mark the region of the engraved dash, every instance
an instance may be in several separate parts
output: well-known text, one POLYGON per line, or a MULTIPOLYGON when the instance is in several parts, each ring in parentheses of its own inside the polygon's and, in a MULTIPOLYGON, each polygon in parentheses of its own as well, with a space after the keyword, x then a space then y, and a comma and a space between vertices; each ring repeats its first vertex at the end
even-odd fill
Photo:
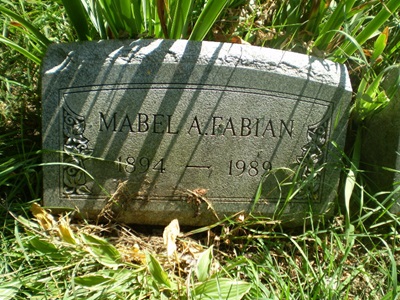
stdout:
POLYGON ((210 169, 211 167, 212 166, 208 166, 194 165, 186 165, 186 168, 190 168, 205 169, 210 169))

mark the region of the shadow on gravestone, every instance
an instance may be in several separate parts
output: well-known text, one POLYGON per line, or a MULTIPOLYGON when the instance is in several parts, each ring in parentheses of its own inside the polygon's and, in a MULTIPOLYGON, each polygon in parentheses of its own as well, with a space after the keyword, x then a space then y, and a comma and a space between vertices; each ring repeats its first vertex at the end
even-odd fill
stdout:
POLYGON ((340 150, 332 146, 331 141, 343 148, 351 90, 346 70, 344 66, 298 54, 263 48, 232 44, 160 40, 143 40, 139 41, 105 41, 51 46, 43 63, 43 147, 48 151, 44 158, 44 201, 46 206, 59 207, 77 207, 82 213, 94 217, 106 208, 118 220, 129 223, 166 224, 177 217, 181 224, 192 225, 210 224, 220 218, 241 211, 277 218, 293 224, 302 224, 311 209, 315 215, 326 213, 336 197, 340 168, 340 150), (262 196, 255 202, 255 194, 261 181, 262 196), (292 185, 293 178, 299 179, 292 185))
POLYGON ((399 192, 395 192, 400 181, 400 117, 400 90, 399 86, 400 74, 399 68, 390 70, 384 81, 384 86, 387 92, 392 94, 393 98, 389 104, 380 111, 374 114, 370 119, 365 122, 362 139, 363 143, 361 156, 362 168, 365 172, 365 177, 372 194, 381 193, 378 199, 383 203, 385 207, 390 208, 390 212, 400 215, 400 197, 399 192))

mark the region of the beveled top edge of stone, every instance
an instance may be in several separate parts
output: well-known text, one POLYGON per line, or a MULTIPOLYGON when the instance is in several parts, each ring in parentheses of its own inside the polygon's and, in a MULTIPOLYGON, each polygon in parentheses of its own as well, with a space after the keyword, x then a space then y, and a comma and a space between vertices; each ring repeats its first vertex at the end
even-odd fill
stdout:
POLYGON ((49 45, 42 67, 43 75, 60 72, 69 64, 69 60, 86 61, 91 60, 95 62, 104 60, 106 64, 140 64, 144 58, 151 57, 161 58, 163 63, 173 63, 182 62, 203 65, 227 66, 238 68, 247 68, 295 77, 334 86, 340 87, 348 91, 352 90, 346 66, 326 59, 322 59, 298 53, 249 45, 203 41, 152 39, 143 39, 139 40, 106 40, 55 44, 49 45))

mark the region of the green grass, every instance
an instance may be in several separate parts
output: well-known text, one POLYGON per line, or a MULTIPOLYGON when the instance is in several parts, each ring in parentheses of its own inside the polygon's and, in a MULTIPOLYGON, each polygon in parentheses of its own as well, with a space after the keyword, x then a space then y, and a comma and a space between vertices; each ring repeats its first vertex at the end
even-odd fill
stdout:
POLYGON ((380 299, 384 297, 395 299, 397 288, 397 266, 400 260, 398 235, 393 232, 395 226, 368 230, 354 229, 346 231, 343 218, 338 217, 328 226, 318 225, 303 231, 284 230, 274 227, 269 220, 255 218, 244 220, 228 219, 213 228, 198 228, 177 239, 178 258, 169 262, 160 237, 152 235, 151 239, 122 225, 99 226, 81 223, 73 225, 73 239, 68 239, 53 228, 45 232, 35 220, 28 221, 24 208, 14 208, 14 217, 18 211, 24 214, 15 219, 7 218, 2 234, 0 295, 9 299, 60 299, 79 299, 85 297, 91 299, 195 299, 206 293, 226 293, 231 296, 226 299, 235 299, 234 293, 244 294, 243 299, 380 299), (198 241, 208 237, 208 243, 198 241))
POLYGON ((0 5, 0 169, 0 294, 1 299, 162 299, 305 299, 397 299, 400 260, 399 217, 388 211, 396 192, 384 191, 372 195, 365 179, 366 174, 360 167, 360 161, 363 123, 390 102, 399 84, 384 88, 385 75, 390 69, 399 67, 400 35, 399 1, 299 1, 293 0, 271 1, 208 1, 205 7, 205 1, 135 1, 140 10, 124 7, 129 2, 121 1, 119 8, 111 1, 82 1, 2 1, 0 5), (69 225, 68 221, 52 220, 44 213, 45 219, 55 228, 45 230, 41 225, 44 221, 39 217, 34 218, 30 211, 31 204, 39 201, 41 196, 40 143, 40 121, 39 64, 49 43, 101 38, 165 37, 247 42, 256 45, 310 54, 347 64, 354 92, 352 115, 356 130, 349 153, 343 153, 343 184, 334 218, 316 220, 304 227, 295 229, 282 228, 279 223, 261 218, 242 219, 240 215, 230 217, 212 226, 185 230, 177 240, 177 257, 168 257, 161 235, 139 227, 133 228, 118 224, 98 225, 82 222, 69 225), (84 8, 80 3, 91 4, 92 11, 84 8), (75 11, 68 16, 68 9, 75 11))

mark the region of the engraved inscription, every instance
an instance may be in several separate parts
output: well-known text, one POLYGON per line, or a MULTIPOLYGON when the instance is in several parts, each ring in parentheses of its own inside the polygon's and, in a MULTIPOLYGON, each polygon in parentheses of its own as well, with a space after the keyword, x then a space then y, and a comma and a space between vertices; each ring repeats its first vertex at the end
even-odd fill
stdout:
POLYGON ((205 127, 199 120, 198 116, 195 116, 190 124, 188 131, 187 131, 189 135, 196 134, 200 136, 203 135, 209 135, 214 136, 218 135, 223 136, 245 137, 249 136, 267 138, 282 138, 287 134, 291 139, 293 136, 294 124, 294 120, 285 121, 284 119, 276 120, 261 118, 253 118, 244 117, 238 118, 218 116, 211 116, 211 129, 209 133, 203 128, 205 127))
POLYGON ((110 115, 106 115, 102 112, 99 112, 99 131, 126 132, 134 133, 135 132, 140 133, 173 134, 177 134, 180 132, 171 128, 171 115, 138 113, 136 116, 130 116, 128 113, 121 117, 116 112, 110 115))
MULTIPOLYGON (((207 120, 201 122, 196 114, 192 120, 188 122, 188 128, 187 133, 190 135, 232 136, 245 137, 249 136, 265 138, 282 138, 286 135, 293 139, 294 124, 294 120, 290 120, 286 121, 282 119, 276 120, 261 118, 253 118, 244 117, 238 118, 218 116, 211 116, 211 128, 208 133, 205 127, 207 120)), ((118 132, 168 134, 178 134, 179 130, 174 127, 173 122, 173 115, 155 114, 150 114, 141 112, 134 116, 126 114, 121 117, 117 112, 109 115, 99 111, 99 132, 107 131, 118 133, 118 132)))
POLYGON ((239 160, 235 161, 231 160, 229 162, 229 175, 232 176, 241 176, 245 174, 246 175, 253 177, 259 175, 263 175, 272 170, 272 165, 270 161, 262 161, 264 162, 253 161, 247 162, 243 160, 239 160))
POLYGON ((145 173, 149 171, 150 170, 156 171, 160 173, 165 173, 166 171, 165 165, 164 163, 164 159, 162 158, 157 161, 154 162, 150 161, 150 159, 146 157, 134 158, 136 157, 129 156, 124 159, 120 156, 117 161, 118 171, 122 172, 123 170, 127 173, 135 173, 133 172, 141 173, 145 173))
MULTIPOLYGON (((305 97, 300 110, 292 110, 291 105, 300 101, 282 93, 279 98, 284 104, 280 110, 273 109, 278 95, 260 90, 247 91, 209 86, 200 88, 187 86, 183 89, 155 88, 149 89, 139 87, 135 88, 91 87, 83 91, 63 93, 62 103, 67 120, 63 123, 66 149, 63 162, 68 163, 62 176, 65 198, 77 199, 80 194, 89 197, 115 192, 115 182, 128 180, 131 195, 138 195, 145 191, 150 198, 176 197, 175 191, 208 186, 210 199, 245 199, 271 171, 284 167, 299 173, 302 179, 315 176, 314 184, 299 187, 300 191, 295 199, 302 201, 312 198, 316 202, 322 188, 326 150, 324 141, 328 138, 332 113, 329 109, 329 103, 305 97), (193 99, 194 95, 208 99, 208 104, 204 106, 193 99), (110 97, 121 100, 109 102, 110 97), (237 102, 246 96, 246 102, 237 102), (85 105, 83 99, 90 99, 85 105), (304 111, 310 112, 304 118, 304 111)), ((266 192, 263 199, 269 201, 279 201, 280 194, 269 188, 270 182, 274 185, 282 178, 272 175, 265 186, 266 192)))

